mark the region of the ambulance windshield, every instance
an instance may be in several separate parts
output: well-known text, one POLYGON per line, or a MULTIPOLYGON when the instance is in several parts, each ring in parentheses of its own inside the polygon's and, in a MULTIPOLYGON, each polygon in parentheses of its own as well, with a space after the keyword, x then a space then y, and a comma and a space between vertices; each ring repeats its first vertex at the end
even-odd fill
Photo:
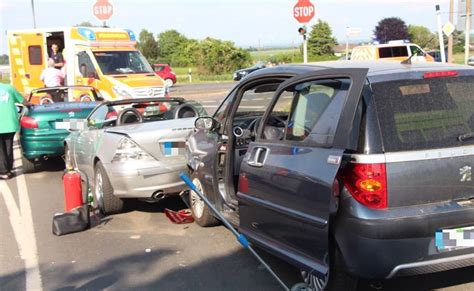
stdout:
POLYGON ((149 73, 154 73, 151 67, 144 57, 137 51, 110 51, 104 52, 94 52, 94 55, 101 70, 104 75, 136 74, 149 73))

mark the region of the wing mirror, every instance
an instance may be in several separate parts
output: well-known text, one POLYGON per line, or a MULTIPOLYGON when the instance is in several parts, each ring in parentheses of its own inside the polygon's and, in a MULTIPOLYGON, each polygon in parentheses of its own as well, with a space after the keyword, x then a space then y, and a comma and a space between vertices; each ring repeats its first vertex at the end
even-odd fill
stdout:
POLYGON ((217 129, 219 127, 219 123, 214 119, 211 117, 200 117, 196 119, 195 123, 195 127, 196 129, 213 130, 217 129))

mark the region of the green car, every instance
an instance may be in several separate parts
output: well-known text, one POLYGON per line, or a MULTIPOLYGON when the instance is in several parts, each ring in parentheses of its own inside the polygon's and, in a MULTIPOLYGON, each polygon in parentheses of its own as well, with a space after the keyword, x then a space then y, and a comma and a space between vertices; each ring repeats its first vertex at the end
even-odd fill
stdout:
POLYGON ((45 88, 33 90, 28 99, 33 105, 23 112, 20 122, 21 128, 20 133, 21 139, 23 170, 26 173, 31 173, 36 171, 41 162, 53 157, 61 157, 64 153, 64 140, 69 134, 69 130, 59 125, 69 120, 80 119, 85 119, 96 106, 98 101, 104 100, 93 87, 85 86, 65 86, 63 87, 45 88))

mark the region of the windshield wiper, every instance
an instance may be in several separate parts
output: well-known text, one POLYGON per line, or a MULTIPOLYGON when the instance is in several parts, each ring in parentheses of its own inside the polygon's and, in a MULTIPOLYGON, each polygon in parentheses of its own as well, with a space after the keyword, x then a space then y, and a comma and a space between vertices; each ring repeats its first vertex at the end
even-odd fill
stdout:
POLYGON ((474 132, 469 132, 471 133, 467 133, 465 134, 459 135, 457 139, 462 142, 463 142, 470 139, 474 138, 474 132))

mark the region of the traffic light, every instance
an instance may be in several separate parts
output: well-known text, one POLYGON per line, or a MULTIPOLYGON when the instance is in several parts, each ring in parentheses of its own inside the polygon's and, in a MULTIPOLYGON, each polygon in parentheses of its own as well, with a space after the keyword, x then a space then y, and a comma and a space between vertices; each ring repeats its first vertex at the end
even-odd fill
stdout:
POLYGON ((307 31, 305 26, 303 26, 298 29, 298 33, 303 36, 304 39, 306 39, 306 35, 307 31))

